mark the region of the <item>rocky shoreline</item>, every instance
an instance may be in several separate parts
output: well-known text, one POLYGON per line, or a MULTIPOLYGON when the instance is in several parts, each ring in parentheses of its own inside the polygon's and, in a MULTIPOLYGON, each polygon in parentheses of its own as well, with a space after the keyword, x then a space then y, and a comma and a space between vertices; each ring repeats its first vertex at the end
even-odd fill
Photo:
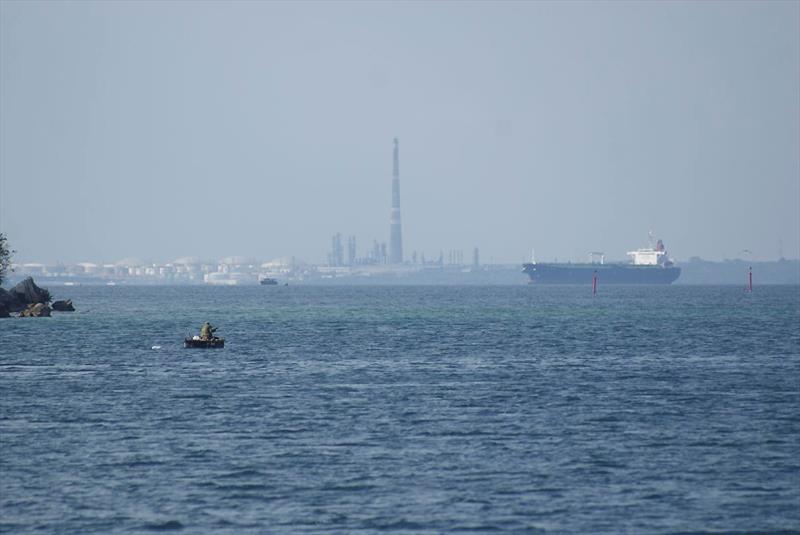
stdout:
POLYGON ((18 317, 50 317, 52 311, 67 312, 75 310, 71 300, 61 300, 52 302, 52 296, 48 290, 38 287, 30 276, 8 290, 0 288, 0 318, 12 317, 11 313, 18 313, 18 317))

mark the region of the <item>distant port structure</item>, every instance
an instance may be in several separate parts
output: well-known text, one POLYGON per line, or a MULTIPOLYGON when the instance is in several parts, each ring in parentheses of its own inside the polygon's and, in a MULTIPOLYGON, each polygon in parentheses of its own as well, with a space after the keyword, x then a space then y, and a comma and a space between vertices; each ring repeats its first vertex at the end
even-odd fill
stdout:
POLYGON ((589 284, 594 278, 595 286, 616 283, 669 284, 681 273, 680 284, 741 284, 746 275, 746 291, 752 291, 752 275, 757 272, 759 284, 800 284, 800 259, 784 259, 780 249, 778 261, 755 261, 750 250, 742 250, 749 258, 712 262, 693 257, 677 266, 668 258, 662 242, 628 253, 633 259, 632 263, 605 263, 605 253, 591 252, 589 263, 539 263, 534 259, 521 270, 519 264, 495 264, 491 256, 488 263, 482 263, 478 246, 473 249, 470 264, 463 249, 442 249, 429 256, 415 250, 403 257, 399 188, 399 141, 394 138, 390 242, 374 240, 362 249, 365 254, 358 256, 356 235, 348 235, 344 241, 341 233, 331 236, 331 248, 324 265, 317 265, 292 256, 284 256, 261 262, 254 257, 232 256, 217 259, 209 258, 182 257, 164 263, 128 257, 113 263, 99 262, 47 265, 29 259, 12 263, 9 279, 11 285, 33 275, 41 284, 60 285, 102 284, 113 286, 120 284, 182 284, 283 286, 287 284, 410 284, 523 284, 527 278, 542 283, 589 284), (620 280, 619 273, 643 275, 639 280, 620 280), (576 277, 560 277, 565 273, 576 277))
POLYGON ((479 247, 473 247, 471 263, 462 249, 441 249, 428 256, 413 249, 404 258, 401 226, 399 176, 399 140, 394 138, 389 242, 375 240, 362 246, 363 254, 359 257, 356 236, 348 235, 345 241, 339 232, 332 235, 326 264, 316 265, 288 255, 261 262, 252 257, 231 256, 218 259, 183 257, 167 262, 127 258, 111 263, 82 262, 68 265, 63 264, 47 265, 30 260, 12 263, 10 281, 12 285, 27 276, 36 276, 38 283, 59 285, 102 284, 113 286, 120 284, 169 284, 246 285, 277 286, 320 283, 365 284, 522 284, 528 279, 539 284, 593 284, 593 292, 605 284, 669 284, 681 276, 681 284, 741 284, 746 273, 747 291, 752 291, 753 273, 757 272, 759 284, 800 284, 800 259, 787 259, 782 256, 776 261, 754 261, 752 251, 742 250, 749 258, 712 262, 693 257, 677 266, 668 256, 661 240, 647 248, 628 252, 634 261, 607 263, 603 252, 590 252, 589 263, 539 263, 532 254, 531 263, 515 264, 496 264, 490 255, 488 263, 482 263, 479 247))
POLYGON ((391 185, 390 229, 388 242, 375 240, 364 249, 365 253, 361 257, 357 254, 356 237, 352 235, 348 236, 345 250, 341 233, 331 235, 331 247, 327 254, 327 263, 321 270, 338 276, 358 274, 368 276, 379 274, 405 274, 414 273, 427 269, 469 269, 474 270, 479 268, 479 249, 474 247, 471 265, 465 264, 464 250, 459 249, 441 250, 435 255, 426 259, 425 253, 420 254, 415 250, 405 257, 402 236, 402 224, 400 200, 400 165, 399 140, 396 136, 393 140, 393 159, 391 185))
MULTIPOLYGON (((347 246, 346 257, 341 234, 336 232, 331 238, 331 248, 327 255, 327 266, 332 267, 344 267, 372 265, 386 265, 398 267, 405 263, 403 251, 400 199, 400 174, 399 151, 399 139, 395 137, 393 141, 393 161, 391 187, 390 230, 388 242, 374 240, 365 257, 357 257, 356 246, 356 237, 351 235, 347 239, 347 246)), ((412 256, 412 263, 416 264, 416 251, 412 256)))

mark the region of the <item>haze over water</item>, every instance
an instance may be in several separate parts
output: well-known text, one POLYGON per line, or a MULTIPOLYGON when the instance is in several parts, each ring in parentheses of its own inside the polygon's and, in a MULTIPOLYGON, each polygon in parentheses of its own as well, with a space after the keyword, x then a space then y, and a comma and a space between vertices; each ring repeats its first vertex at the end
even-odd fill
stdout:
MULTIPOLYGON (((798 262, 758 263, 800 253, 800 2, 757 2, 13 2, 0 0, 0 230, 22 263, 58 298, 72 298, 78 311, 41 318, 0 318, 0 533, 116 533, 170 531, 193 533, 552 532, 556 533, 799 532, 800 521, 800 286, 761 285, 789 279, 798 262), (400 138, 400 189, 404 259, 475 253, 474 271, 448 260, 448 269, 474 286, 306 286, 305 270, 286 286, 256 286, 260 262, 215 262, 222 258, 289 259, 288 265, 323 264, 334 233, 357 237, 359 259, 371 245, 388 241, 393 138, 400 138), (518 265, 535 247, 537 260, 585 261, 587 251, 602 251, 612 261, 645 244, 651 229, 677 261, 745 257, 753 264, 691 262, 696 284, 725 271, 738 286, 612 286, 553 286, 526 285, 516 268, 480 271, 484 263, 518 265), (206 320, 219 327, 226 348, 200 351, 181 348, 206 320), (198 258, 226 275, 239 263, 252 271, 217 281, 198 258), (185 286, 135 286, 136 282, 175 282, 179 264, 185 286), (251 286, 214 287, 203 283, 247 281, 251 286), (755 292, 742 289, 754 265, 755 292)), ((378 261, 376 273, 416 269, 378 261)), ((434 268, 419 279, 434 282, 449 271, 434 268)), ((316 273, 335 283, 336 266, 316 273)))
POLYGON ((646 245, 648 230, 654 230, 677 260, 737 258, 747 249, 757 261, 800 257, 800 5, 796 2, 491 2, 437 3, 117 2, 0 2, 0 230, 8 234, 21 262, 107 263, 130 257, 166 262, 184 256, 215 259, 235 255, 268 259, 293 256, 312 263, 323 263, 333 233, 357 236, 362 252, 375 240, 388 241, 393 137, 400 138, 404 250, 436 258, 440 251, 480 249, 485 262, 518 263, 535 248, 540 260, 585 260, 587 251, 604 251, 610 259, 625 259, 625 252, 646 245))
POLYGON ((68 289, 80 312, 36 320, 3 320, 0 324, 0 530, 13 533, 52 532, 94 533, 177 530, 189 533, 332 532, 664 532, 775 531, 800 529, 800 397, 797 380, 800 369, 800 298, 798 287, 769 286, 746 295, 739 287, 602 287, 594 299, 588 287, 85 287, 68 289), (209 319, 227 340, 224 350, 184 350, 180 341, 209 319))

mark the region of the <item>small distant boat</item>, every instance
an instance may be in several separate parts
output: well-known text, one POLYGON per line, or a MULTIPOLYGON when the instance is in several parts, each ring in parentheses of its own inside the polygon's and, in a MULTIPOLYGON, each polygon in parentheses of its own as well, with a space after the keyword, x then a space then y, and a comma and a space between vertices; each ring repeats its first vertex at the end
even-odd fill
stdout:
POLYGON ((278 281, 276 279, 272 278, 264 278, 259 281, 261 285, 265 285, 274 286, 278 285, 278 281))
POLYGON ((225 340, 222 338, 202 339, 197 336, 189 338, 185 338, 184 343, 184 348, 223 348, 225 340))

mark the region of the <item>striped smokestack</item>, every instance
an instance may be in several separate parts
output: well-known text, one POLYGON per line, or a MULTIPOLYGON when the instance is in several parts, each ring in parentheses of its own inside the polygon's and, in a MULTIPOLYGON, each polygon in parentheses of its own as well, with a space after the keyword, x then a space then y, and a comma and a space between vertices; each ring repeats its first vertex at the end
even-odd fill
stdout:
POLYGON ((400 206, 399 173, 399 142, 397 138, 394 139, 393 164, 392 193, 392 203, 390 215, 390 231, 389 264, 399 264, 403 262, 401 225, 400 206))

